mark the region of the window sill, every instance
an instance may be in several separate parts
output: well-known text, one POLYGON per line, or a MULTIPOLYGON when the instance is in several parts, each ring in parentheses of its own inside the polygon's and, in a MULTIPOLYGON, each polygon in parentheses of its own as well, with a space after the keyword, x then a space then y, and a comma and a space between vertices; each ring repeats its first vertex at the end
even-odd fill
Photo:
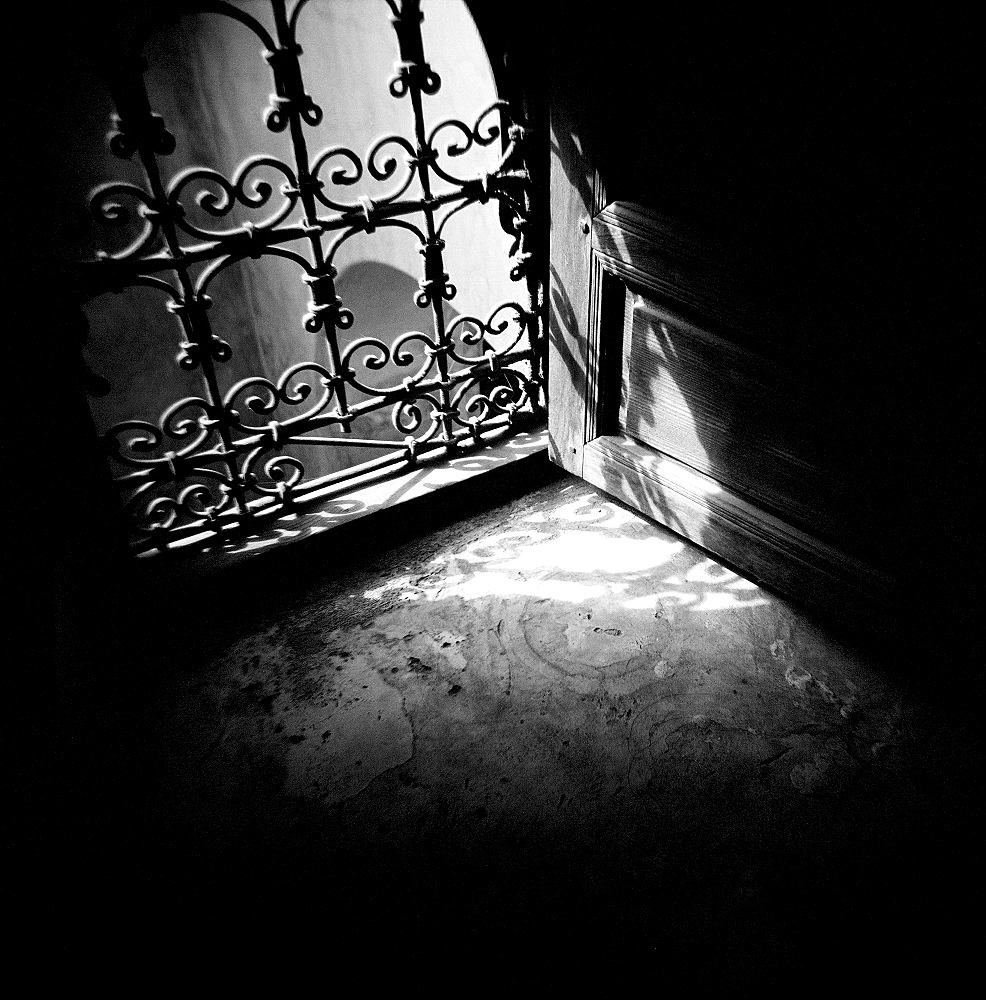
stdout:
POLYGON ((325 558, 337 562, 345 551, 357 553, 392 545, 522 493, 562 472, 549 464, 547 456, 548 434, 546 425, 508 435, 481 448, 464 447, 455 459, 425 462, 397 476, 350 489, 304 509, 267 522, 259 531, 230 540, 174 546, 168 550, 143 553, 134 560, 134 573, 142 586, 155 588, 207 579, 236 567, 249 566, 267 574, 282 558, 297 560, 304 548, 306 558, 325 558))

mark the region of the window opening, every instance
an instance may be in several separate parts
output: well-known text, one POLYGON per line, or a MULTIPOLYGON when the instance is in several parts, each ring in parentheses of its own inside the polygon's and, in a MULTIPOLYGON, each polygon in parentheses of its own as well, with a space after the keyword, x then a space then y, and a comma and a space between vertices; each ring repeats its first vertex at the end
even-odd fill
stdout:
POLYGON ((90 192, 88 237, 103 244, 75 273, 91 332, 86 361, 113 386, 92 404, 137 553, 205 537, 236 537, 309 502, 530 426, 544 415, 542 294, 530 247, 530 184, 525 162, 528 133, 517 112, 493 94, 468 120, 431 110, 464 51, 447 32, 424 30, 424 13, 465 23, 481 45, 464 3, 413 0, 349 3, 270 0, 235 4, 214 0, 181 7, 164 27, 135 14, 116 19, 96 56, 113 104, 109 152, 123 171, 90 192), (361 144, 338 134, 343 124, 392 120, 395 107, 405 122, 361 144), (331 38, 363 29, 363 59, 331 38), (478 247, 491 243, 512 286, 503 285, 478 247), (357 107, 333 105, 332 80, 357 107), (374 113, 381 93, 391 108, 374 113), (231 90, 221 103, 211 91, 231 90), (192 71, 180 70, 192 53, 192 71))

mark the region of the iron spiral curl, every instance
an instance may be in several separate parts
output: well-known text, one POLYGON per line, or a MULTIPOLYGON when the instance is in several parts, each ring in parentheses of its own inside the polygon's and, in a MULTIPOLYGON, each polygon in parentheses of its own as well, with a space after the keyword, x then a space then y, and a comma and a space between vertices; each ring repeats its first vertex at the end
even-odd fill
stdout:
POLYGON ((131 522, 135 549, 163 548, 195 536, 223 537, 266 517, 296 509, 324 480, 307 478, 305 456, 313 449, 347 446, 364 418, 374 417, 378 438, 356 441, 380 457, 329 477, 342 486, 347 477, 398 472, 434 451, 452 452, 466 438, 480 443, 488 432, 514 424, 522 413, 542 413, 542 323, 530 239, 530 183, 525 164, 527 133, 505 100, 494 100, 469 121, 455 117, 428 124, 422 99, 438 92, 443 80, 424 55, 421 0, 386 0, 398 44, 394 72, 382 85, 410 111, 408 136, 393 132, 375 138, 362 155, 345 143, 334 143, 310 155, 307 141, 324 116, 305 85, 298 32, 308 1, 270 0, 274 28, 225 0, 199 0, 188 9, 235 20, 255 34, 270 73, 271 95, 261 113, 269 131, 286 135, 292 153, 285 160, 262 152, 248 157, 228 176, 206 165, 187 167, 165 181, 160 159, 176 151, 176 137, 149 103, 139 52, 115 62, 111 85, 118 110, 111 120, 110 149, 117 158, 138 158, 145 174, 144 185, 115 181, 98 186, 88 198, 91 217, 127 244, 76 266, 87 300, 143 284, 162 290, 181 333, 177 365, 203 381, 201 394, 185 395, 167 407, 156 421, 130 419, 115 424, 101 436, 131 522), (216 276, 248 259, 279 256, 294 263, 310 292, 308 310, 299 320, 320 353, 273 376, 253 374, 222 391, 217 374, 234 349, 209 326, 210 291, 216 276), (416 301, 433 328, 385 335, 360 331, 360 316, 342 300, 336 285, 338 255, 350 238, 399 227, 413 236, 423 259, 416 301), (512 236, 510 278, 528 283, 529 302, 509 301, 493 306, 485 317, 463 314, 446 321, 444 305, 458 293, 444 255, 453 217, 491 201, 498 202, 502 227, 512 236), (455 167, 472 150, 492 150, 486 170, 468 177, 455 167))

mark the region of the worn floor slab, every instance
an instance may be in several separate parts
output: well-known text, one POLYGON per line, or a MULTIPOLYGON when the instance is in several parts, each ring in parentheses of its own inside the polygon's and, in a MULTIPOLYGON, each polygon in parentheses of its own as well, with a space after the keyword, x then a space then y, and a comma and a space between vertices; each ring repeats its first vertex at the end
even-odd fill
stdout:
POLYGON ((806 970, 833 989, 850 974, 871 986, 957 967, 963 947, 963 853, 975 854, 969 816, 976 783, 972 734, 898 679, 780 600, 670 533, 570 477, 499 508, 372 557, 371 565, 267 581, 269 599, 237 592, 235 575, 223 580, 226 611, 201 630, 176 625, 145 681, 133 721, 142 743, 112 855, 128 859, 129 875, 111 882, 123 908, 164 933, 175 925, 260 948, 275 940, 321 940, 336 956, 381 955, 383 972, 428 976, 454 968, 517 983, 533 949, 548 983, 628 985, 644 965, 661 981, 742 989, 782 983, 806 970))

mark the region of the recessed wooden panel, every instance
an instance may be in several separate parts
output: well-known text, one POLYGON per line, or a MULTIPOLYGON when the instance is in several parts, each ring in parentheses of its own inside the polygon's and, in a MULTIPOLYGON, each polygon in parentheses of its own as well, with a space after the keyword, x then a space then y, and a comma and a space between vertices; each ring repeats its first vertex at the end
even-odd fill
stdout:
POLYGON ((796 373, 684 321, 641 296, 634 296, 629 305, 625 403, 621 421, 624 432, 705 474, 767 509, 823 535, 836 538, 854 530, 856 517, 841 434, 823 389, 806 374, 796 373))

